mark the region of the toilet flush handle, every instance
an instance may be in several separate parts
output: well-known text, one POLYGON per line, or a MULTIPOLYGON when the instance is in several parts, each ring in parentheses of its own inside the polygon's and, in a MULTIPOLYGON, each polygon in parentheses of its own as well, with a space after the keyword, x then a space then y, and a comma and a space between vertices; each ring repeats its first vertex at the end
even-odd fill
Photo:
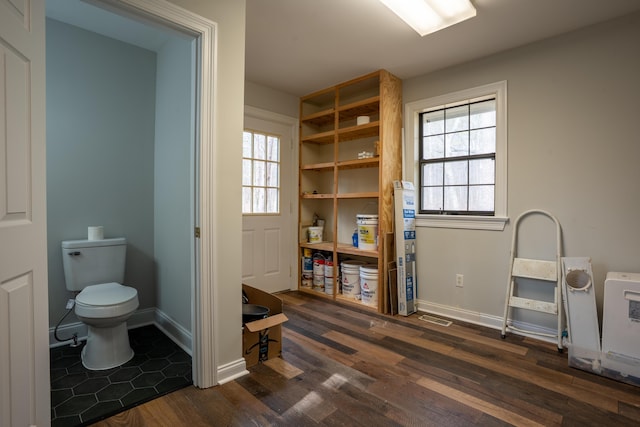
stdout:
POLYGON ((71 256, 77 256, 81 255, 81 252, 79 251, 76 251, 72 252, 68 252, 68 255, 71 256))

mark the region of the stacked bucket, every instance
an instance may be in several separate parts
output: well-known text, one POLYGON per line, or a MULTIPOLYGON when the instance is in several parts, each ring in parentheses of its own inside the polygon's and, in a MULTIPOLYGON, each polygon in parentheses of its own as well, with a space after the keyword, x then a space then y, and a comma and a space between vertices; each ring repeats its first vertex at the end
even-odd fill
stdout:
POLYGON ((325 285, 324 273, 325 265, 325 258, 320 252, 316 252, 313 256, 313 268, 312 289, 316 291, 323 292, 325 285))
POLYGON ((304 248, 303 252, 302 265, 302 278, 301 283, 302 287, 307 288, 312 288, 313 272, 313 266, 312 253, 311 249, 304 248))
POLYGON ((325 259, 324 270, 324 292, 329 295, 333 295, 334 271, 334 265, 331 256, 329 256, 325 259))

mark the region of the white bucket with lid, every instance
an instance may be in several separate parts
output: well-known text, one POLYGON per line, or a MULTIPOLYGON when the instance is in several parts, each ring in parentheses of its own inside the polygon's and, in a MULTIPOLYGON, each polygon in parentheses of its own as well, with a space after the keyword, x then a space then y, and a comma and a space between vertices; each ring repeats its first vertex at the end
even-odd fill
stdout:
POLYGON ((341 267, 341 272, 342 294, 344 295, 358 298, 360 295, 360 266, 367 263, 360 261, 351 260, 342 262, 341 267))
POLYGON ((377 307, 378 303, 378 269, 376 264, 367 264, 360 267, 359 271, 360 275, 361 299, 364 305, 377 307))
POLYGON ((362 214, 357 214, 358 238, 358 248, 366 250, 377 250, 378 220, 378 215, 362 214))

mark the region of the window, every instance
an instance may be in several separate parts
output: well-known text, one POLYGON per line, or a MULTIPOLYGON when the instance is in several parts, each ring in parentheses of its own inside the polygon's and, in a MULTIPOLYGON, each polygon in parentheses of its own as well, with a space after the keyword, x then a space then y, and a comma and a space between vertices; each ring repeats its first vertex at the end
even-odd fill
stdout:
POLYGON ((468 102, 453 106, 446 106, 420 113, 420 150, 419 165, 420 213, 494 215, 495 164, 496 134, 495 97, 487 99, 468 102))
POLYGON ((243 167, 242 190, 242 204, 243 214, 277 214, 281 211, 279 205, 280 195, 280 140, 279 136, 245 130, 243 134, 243 167))
MULTIPOLYGON (((507 131, 506 83, 505 81, 410 103, 405 106, 407 141, 414 144, 413 150, 408 146, 408 153, 413 152, 413 175, 419 201, 419 211, 416 222, 417 226, 503 230, 507 220, 506 204, 507 188, 507 131)), ((407 177, 411 179, 411 170, 407 177)))

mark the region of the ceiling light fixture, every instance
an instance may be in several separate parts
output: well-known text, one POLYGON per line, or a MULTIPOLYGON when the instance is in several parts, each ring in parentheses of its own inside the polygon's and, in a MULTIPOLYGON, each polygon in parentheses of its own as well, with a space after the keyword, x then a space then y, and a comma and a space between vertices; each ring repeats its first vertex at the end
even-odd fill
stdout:
POLYGON ((379 0, 422 36, 429 34, 476 16, 476 10, 469 0, 379 0))

